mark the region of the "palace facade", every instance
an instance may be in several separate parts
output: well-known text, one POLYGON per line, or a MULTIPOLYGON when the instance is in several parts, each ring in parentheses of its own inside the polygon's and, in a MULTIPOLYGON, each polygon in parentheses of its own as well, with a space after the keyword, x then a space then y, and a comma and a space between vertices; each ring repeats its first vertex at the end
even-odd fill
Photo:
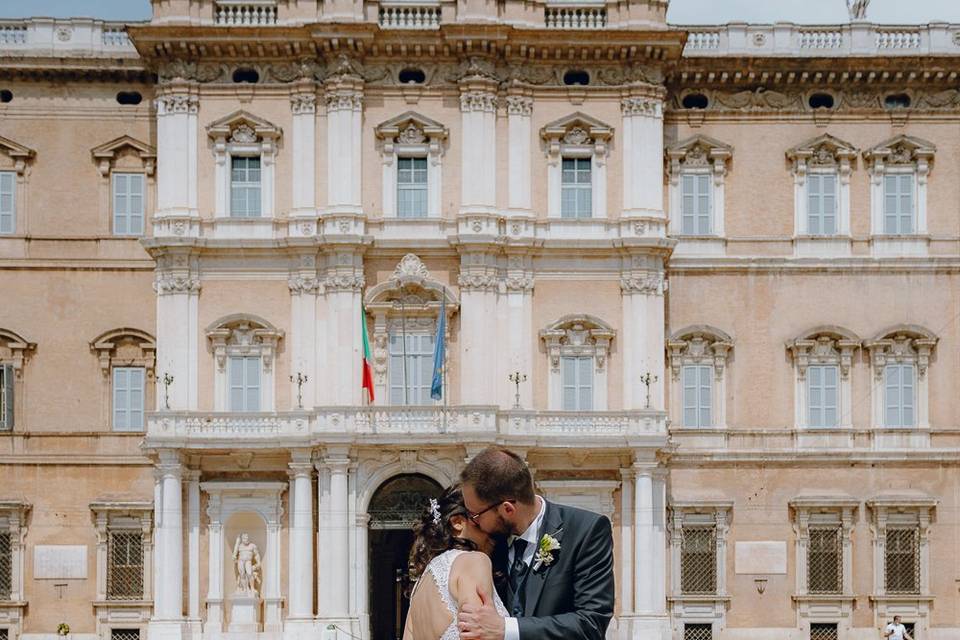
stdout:
POLYGON ((153 19, 135 24, 38 18, 0 24, 0 640, 53 640, 58 628, 72 640, 394 640, 404 618, 410 522, 480 448, 499 442, 526 456, 543 496, 605 513, 615 525, 617 610, 608 638, 627 640, 869 640, 897 613, 921 640, 960 637, 960 360, 960 25, 667 25, 667 0, 153 0, 153 19), (255 596, 237 591, 234 554, 241 533, 257 546, 260 564, 255 596), (445 343, 442 401, 430 396, 438 334, 445 343), (363 325, 368 332, 375 399, 361 390, 363 325))

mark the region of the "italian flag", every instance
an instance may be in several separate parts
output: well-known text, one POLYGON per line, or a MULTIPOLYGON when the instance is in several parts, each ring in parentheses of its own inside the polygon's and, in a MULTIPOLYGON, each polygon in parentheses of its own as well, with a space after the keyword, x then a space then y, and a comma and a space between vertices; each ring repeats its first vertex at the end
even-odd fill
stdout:
POLYGON ((374 403, 374 388, 372 376, 371 353, 368 337, 365 309, 361 308, 361 328, 363 349, 362 360, 362 389, 366 389, 368 393, 368 404, 374 403))

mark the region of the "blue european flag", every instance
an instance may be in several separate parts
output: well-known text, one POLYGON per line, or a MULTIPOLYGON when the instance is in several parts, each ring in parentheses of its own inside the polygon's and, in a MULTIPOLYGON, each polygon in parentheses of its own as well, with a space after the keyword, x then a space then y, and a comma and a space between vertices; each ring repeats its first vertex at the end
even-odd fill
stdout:
POLYGON ((445 294, 442 293, 442 299, 440 316, 437 325, 435 341, 432 384, 431 385, 430 397, 435 400, 440 400, 443 396, 443 365, 445 357, 445 326, 446 322, 445 305, 445 294))

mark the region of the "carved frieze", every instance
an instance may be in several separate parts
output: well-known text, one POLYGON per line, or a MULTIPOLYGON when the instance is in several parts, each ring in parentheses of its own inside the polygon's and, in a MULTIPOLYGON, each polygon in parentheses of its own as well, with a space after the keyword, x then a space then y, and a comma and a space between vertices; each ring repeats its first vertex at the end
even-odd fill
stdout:
POLYGON ((155 291, 158 295, 166 295, 188 293, 198 293, 201 289, 200 279, 196 277, 184 276, 180 276, 168 273, 159 273, 155 281, 153 287, 155 291))
MULTIPOLYGON (((785 113, 821 111, 810 106, 806 89, 799 87, 795 88, 775 89, 760 86, 749 90, 727 90, 689 87, 671 94, 667 105, 675 112, 758 112, 785 113), (706 105, 701 109, 687 109, 683 107, 683 99, 690 94, 700 94, 706 98, 706 105)), ((960 90, 954 89, 927 90, 898 87, 879 87, 857 88, 831 87, 827 89, 834 98, 834 105, 829 112, 845 112, 871 110, 885 110, 885 98, 892 92, 905 93, 911 97, 910 106, 897 108, 896 112, 937 111, 960 110, 960 90)))

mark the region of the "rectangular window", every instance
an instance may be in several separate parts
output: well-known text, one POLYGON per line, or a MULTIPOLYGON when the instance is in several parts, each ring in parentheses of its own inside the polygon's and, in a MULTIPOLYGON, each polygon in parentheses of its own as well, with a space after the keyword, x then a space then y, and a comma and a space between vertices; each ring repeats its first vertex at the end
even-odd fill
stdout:
POLYGON ((0 601, 9 600, 11 596, 12 586, 12 554, 11 535, 10 531, 0 532, 0 601))
POLYGON ((261 213, 261 161, 259 157, 232 156, 231 161, 231 199, 230 206, 231 216, 238 217, 259 217, 261 213))
POLYGON ((681 234, 686 235, 708 235, 712 233, 711 216, 711 178, 710 174, 686 173, 681 176, 681 234))
POLYGON ((885 408, 885 418, 884 425, 890 427, 910 427, 915 426, 914 406, 914 368, 912 364, 891 364, 885 366, 884 374, 885 390, 884 404, 885 408))
POLYGON ((842 594, 842 542, 840 526, 824 527, 810 528, 807 555, 808 591, 812 594, 842 594))
POLYGON ((15 192, 16 176, 15 172, 5 171, 0 173, 0 234, 11 234, 15 232, 15 221, 16 215, 15 192))
POLYGON ((428 215, 427 158, 419 157, 399 157, 398 162, 397 185, 397 210, 399 218, 424 218, 428 215))
POLYGON ((713 426, 711 420, 711 391, 713 367, 701 365, 688 365, 683 367, 683 425, 687 427, 708 427, 713 426))
POLYGON ((899 527, 886 529, 885 554, 885 587, 888 594, 920 594, 920 572, 919 531, 918 527, 899 527))
POLYGON ((684 624, 684 631, 683 640, 713 640, 713 632, 711 624, 705 624, 700 623, 696 624, 684 624))
POLYGON ((810 640, 838 640, 838 623, 811 623, 810 628, 810 640))
POLYGON ((13 429, 14 423, 14 372, 12 364, 0 364, 0 431, 9 431, 13 429))
POLYGON ((716 528, 712 526, 682 527, 681 556, 681 594, 715 594, 717 590, 717 561, 716 528))
POLYGON ((434 335, 426 333, 407 333, 405 349, 402 333, 390 333, 389 348, 390 403, 396 405, 427 405, 433 402, 430 396, 433 368, 434 335))
POLYGON ((591 411, 593 407, 593 378, 594 358, 590 356, 562 356, 561 361, 562 409, 566 411, 591 411))
POLYGON ((108 535, 107 600, 138 600, 143 598, 143 535, 141 531, 111 531, 108 535))
POLYGON ((837 209, 837 178, 835 173, 812 173, 807 176, 808 215, 808 234, 813 235, 835 235, 837 231, 836 213, 837 209))
POLYGON ((8 640, 9 636, 9 630, 6 628, 0 628, 0 640, 8 640))
POLYGON ((131 367, 114 367, 113 372, 113 429, 118 430, 127 430, 136 431, 143 430, 144 402, 145 389, 144 384, 145 377, 143 368, 131 367))
POLYGON ((836 427, 838 423, 838 405, 837 401, 838 387, 838 367, 834 365, 814 365, 807 368, 808 416, 808 426, 815 427, 836 427))
POLYGON ((916 623, 912 622, 907 623, 905 621, 903 624, 906 631, 914 640, 919 640, 916 629, 916 623))
POLYGON ((127 235, 138 236, 143 234, 144 222, 144 178, 143 174, 127 173, 114 173, 112 177, 113 183, 113 232, 117 235, 127 235))
POLYGON ((110 640, 140 640, 141 636, 139 629, 119 628, 111 629, 111 636, 110 640))
POLYGON ((592 214, 592 158, 562 158, 561 192, 561 218, 590 218, 592 214))
POLYGON ((230 356, 229 361, 229 410, 240 412, 255 412, 260 410, 261 360, 259 356, 230 356))
POLYGON ((914 174, 889 174, 884 176, 884 234, 893 235, 904 235, 914 233, 914 174))

